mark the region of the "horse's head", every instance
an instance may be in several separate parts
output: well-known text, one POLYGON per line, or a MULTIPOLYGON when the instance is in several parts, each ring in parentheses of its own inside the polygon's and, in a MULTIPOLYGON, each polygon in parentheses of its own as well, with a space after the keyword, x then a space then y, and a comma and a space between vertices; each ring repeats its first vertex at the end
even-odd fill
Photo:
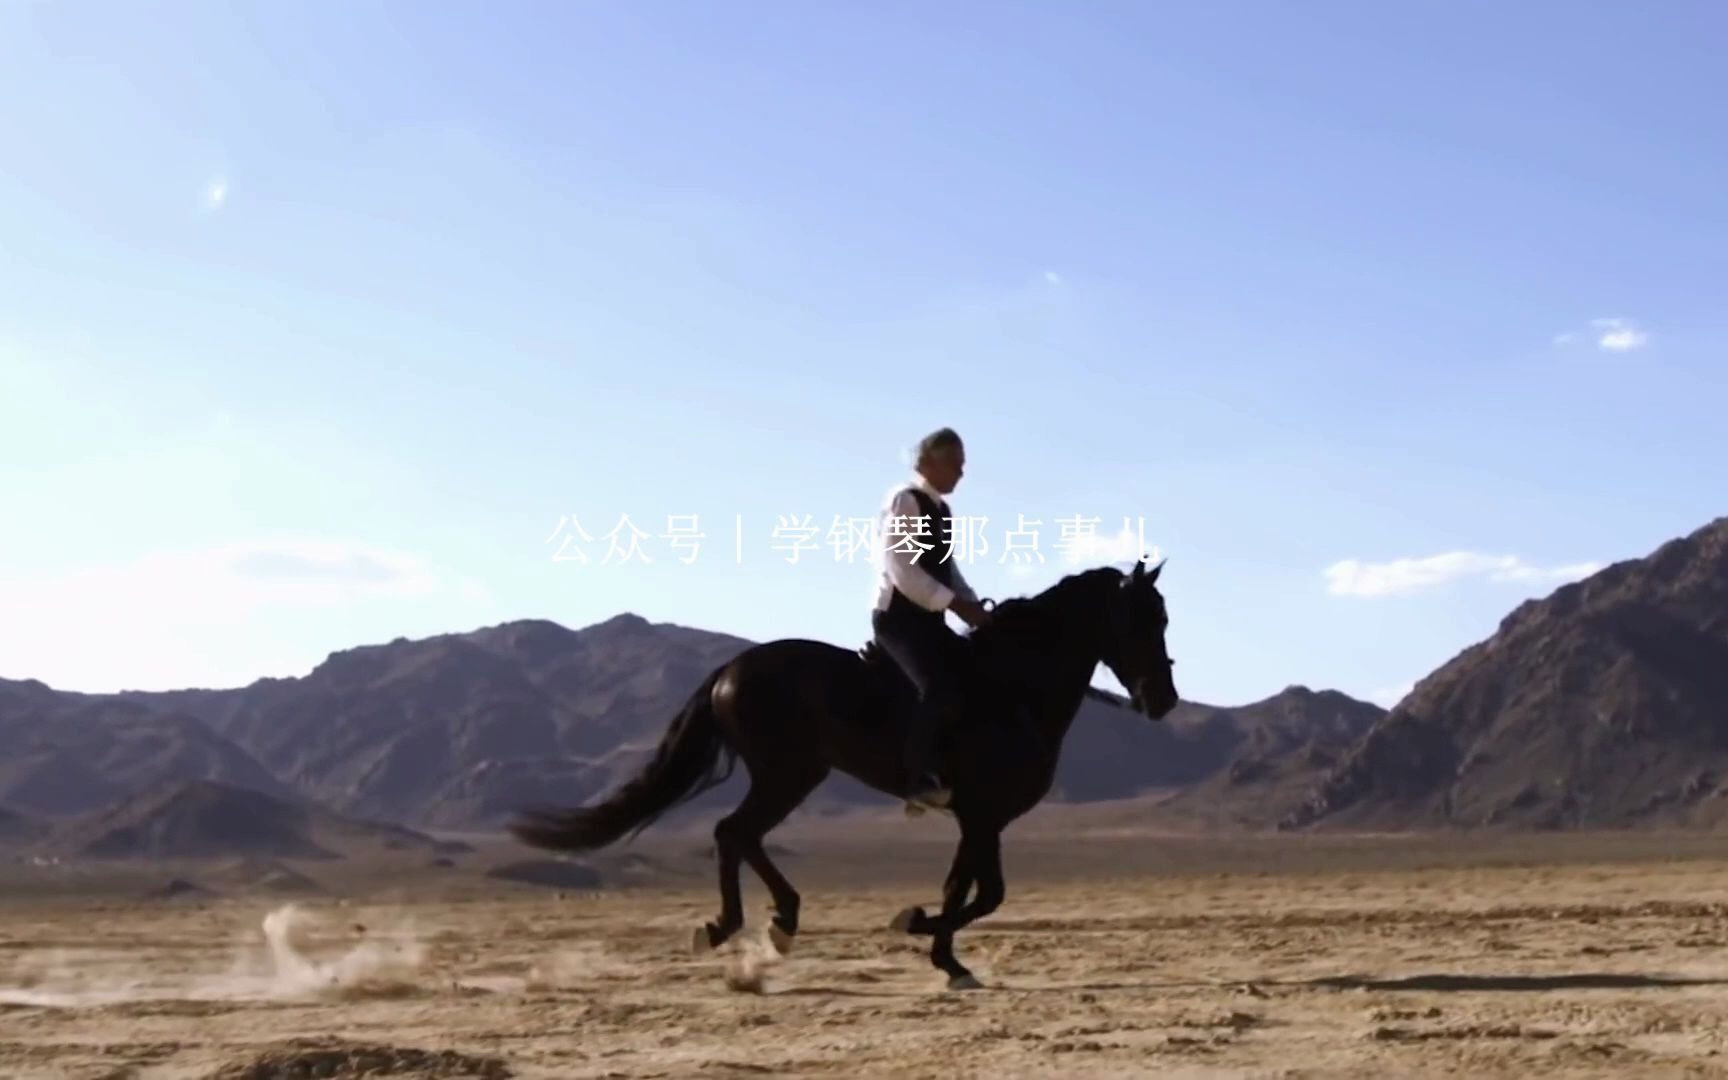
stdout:
POLYGON ((1133 709, 1152 719, 1163 719, 1180 700, 1173 679, 1173 660, 1169 657, 1164 636, 1169 620, 1164 600, 1156 586, 1163 562, 1148 571, 1143 560, 1136 563, 1132 572, 1122 575, 1110 601, 1102 661, 1129 693, 1133 709))

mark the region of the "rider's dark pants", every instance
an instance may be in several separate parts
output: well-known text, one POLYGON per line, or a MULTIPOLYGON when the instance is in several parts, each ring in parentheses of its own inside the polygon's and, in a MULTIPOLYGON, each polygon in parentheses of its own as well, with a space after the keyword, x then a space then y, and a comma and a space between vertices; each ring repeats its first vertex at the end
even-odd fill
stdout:
POLYGON ((874 639, 898 664, 917 689, 920 705, 910 720, 909 738, 905 747, 907 772, 913 785, 936 771, 936 752, 943 728, 959 701, 961 638, 947 626, 943 613, 923 610, 897 596, 889 608, 873 612, 874 639))

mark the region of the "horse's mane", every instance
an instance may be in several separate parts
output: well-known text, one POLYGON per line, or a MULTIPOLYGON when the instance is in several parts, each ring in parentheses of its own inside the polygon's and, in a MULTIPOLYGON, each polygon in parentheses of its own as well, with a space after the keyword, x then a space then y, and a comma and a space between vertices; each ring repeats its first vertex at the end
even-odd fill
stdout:
POLYGON ((974 643, 986 649, 1007 644, 1017 644, 1049 634, 1053 629, 1069 625, 1076 610, 1092 601, 1097 594, 1120 581, 1123 572, 1113 567, 1103 565, 1067 575, 1037 594, 999 601, 985 625, 973 631, 970 636, 974 643))

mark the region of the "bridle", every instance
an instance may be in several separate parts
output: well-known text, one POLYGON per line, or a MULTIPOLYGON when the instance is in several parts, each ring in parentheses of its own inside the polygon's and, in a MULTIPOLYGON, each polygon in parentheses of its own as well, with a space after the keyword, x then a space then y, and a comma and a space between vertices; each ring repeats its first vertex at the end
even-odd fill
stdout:
MULTIPOLYGON (((1117 647, 1129 636, 1126 632, 1129 616, 1126 604, 1132 601, 1125 597, 1115 599, 1107 623, 1111 631, 1109 641, 1117 647)), ((1088 687, 1088 696, 1125 708, 1133 708, 1133 699, 1088 687)), ((1113 656, 1101 650, 1100 658, 1120 681, 1126 665, 1120 662, 1120 654, 1113 656)), ((1173 669, 1176 663, 1165 648, 1163 660, 1169 669, 1173 669)), ((1136 682, 1148 678, 1148 672, 1133 672, 1136 682)), ((1138 690, 1132 685, 1128 685, 1131 693, 1138 695, 1138 690)))

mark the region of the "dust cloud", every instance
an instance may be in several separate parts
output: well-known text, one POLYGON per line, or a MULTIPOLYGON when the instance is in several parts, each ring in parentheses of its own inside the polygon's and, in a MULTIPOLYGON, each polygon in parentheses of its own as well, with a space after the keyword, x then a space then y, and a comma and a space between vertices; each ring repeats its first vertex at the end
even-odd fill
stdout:
POLYGON ((529 968, 524 985, 530 991, 544 991, 574 988, 599 980, 639 977, 643 972, 643 966, 617 955, 605 942, 592 942, 560 950, 529 968))
POLYGON ((15 968, 11 985, 0 985, 0 1005, 73 1008, 156 1000, 211 1001, 272 1000, 313 996, 389 996, 416 992, 428 978, 425 948, 407 925, 380 930, 351 924, 345 935, 334 932, 335 922, 291 903, 267 913, 257 934, 239 945, 225 970, 201 973, 163 970, 154 965, 150 951, 137 953, 59 948, 28 957, 15 968))
POLYGON ((741 934, 729 944, 723 981, 729 989, 739 992, 760 994, 766 992, 768 974, 785 959, 774 946, 765 931, 748 935, 741 934))

